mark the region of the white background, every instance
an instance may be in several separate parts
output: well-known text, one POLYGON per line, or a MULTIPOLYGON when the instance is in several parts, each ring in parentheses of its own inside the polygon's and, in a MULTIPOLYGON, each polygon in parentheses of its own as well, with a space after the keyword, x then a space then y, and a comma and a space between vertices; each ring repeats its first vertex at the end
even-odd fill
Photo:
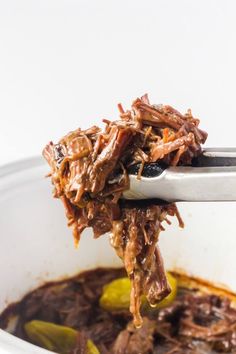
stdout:
POLYGON ((170 103, 181 111, 191 107, 194 114, 202 119, 201 126, 209 132, 208 146, 235 146, 236 110, 236 1, 232 0, 168 0, 101 0, 97 1, 47 0, 21 1, 0 0, 0 164, 31 155, 40 154, 44 145, 51 139, 55 141, 68 131, 81 126, 86 127, 103 117, 112 118, 117 114, 116 104, 121 101, 127 108, 134 98, 148 92, 153 103, 170 103))

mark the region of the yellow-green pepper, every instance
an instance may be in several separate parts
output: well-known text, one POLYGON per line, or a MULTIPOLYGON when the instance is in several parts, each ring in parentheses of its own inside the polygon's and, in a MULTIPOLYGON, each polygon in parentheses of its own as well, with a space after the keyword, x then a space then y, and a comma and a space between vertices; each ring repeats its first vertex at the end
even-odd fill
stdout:
MULTIPOLYGON (((102 294, 99 301, 100 306, 104 309, 110 311, 120 310, 124 310, 129 309, 130 301, 130 297, 131 285, 130 281, 128 277, 123 277, 125 278, 120 278, 113 281, 104 286, 102 294)), ((173 302, 176 296, 177 290, 177 281, 171 274, 167 272, 167 278, 171 288, 171 293, 164 299, 155 306, 155 309, 166 307, 173 302)), ((146 308, 147 300, 143 295, 142 299, 142 303, 146 308)))
MULTIPOLYGON (((24 327, 26 333, 29 339, 34 343, 46 349, 57 352, 61 354, 67 354, 74 348, 76 344, 76 340, 78 332, 75 330, 69 327, 54 324, 54 323, 36 320, 31 321, 26 323, 24 327)), ((91 340, 87 340, 87 346, 88 354, 100 354, 97 348, 91 340)))

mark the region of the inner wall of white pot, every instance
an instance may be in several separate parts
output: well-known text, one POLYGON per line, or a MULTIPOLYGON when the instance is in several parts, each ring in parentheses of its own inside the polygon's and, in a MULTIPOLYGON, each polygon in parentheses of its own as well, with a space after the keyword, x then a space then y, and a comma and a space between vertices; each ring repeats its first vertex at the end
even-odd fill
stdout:
MULTIPOLYGON (((91 230, 87 230, 83 233, 79 248, 75 249, 71 232, 67 226, 63 208, 60 201, 52 198, 52 187, 49 179, 44 178, 49 169, 40 158, 36 158, 10 165, 0 169, 0 230, 1 234, 0 253, 0 312, 10 303, 19 300, 24 294, 49 280, 60 279, 75 274, 80 271, 100 266, 120 266, 120 262, 109 244, 108 235, 93 241, 91 230)), ((175 269, 182 270, 191 275, 202 278, 214 283, 221 284, 236 292, 236 265, 235 256, 236 244, 235 225, 236 203, 180 203, 179 208, 185 223, 185 229, 180 231, 175 220, 172 226, 166 225, 166 232, 162 232, 160 236, 160 245, 167 269, 175 269)))

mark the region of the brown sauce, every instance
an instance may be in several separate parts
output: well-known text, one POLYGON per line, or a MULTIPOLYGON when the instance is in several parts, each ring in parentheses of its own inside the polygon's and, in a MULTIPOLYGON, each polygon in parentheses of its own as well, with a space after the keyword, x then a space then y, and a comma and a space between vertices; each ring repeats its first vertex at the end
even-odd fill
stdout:
MULTIPOLYGON (((178 280, 178 289, 176 299, 168 306, 161 309, 142 308, 142 315, 144 319, 142 328, 136 329, 132 322, 132 317, 128 308, 118 311, 108 311, 100 307, 99 302, 104 286, 114 280, 125 276, 125 269, 99 268, 94 270, 84 272, 75 277, 58 282, 46 284, 25 296, 21 301, 8 307, 0 317, 0 327, 4 329, 12 316, 17 316, 18 320, 13 333, 22 339, 29 340, 24 330, 24 323, 33 320, 41 320, 67 326, 82 332, 95 343, 101 354, 112 353, 116 354, 175 353, 236 353, 236 311, 232 306, 233 295, 214 287, 210 287, 206 284, 176 273, 174 275, 178 280)), ((67 353, 81 353, 81 350, 67 353)))

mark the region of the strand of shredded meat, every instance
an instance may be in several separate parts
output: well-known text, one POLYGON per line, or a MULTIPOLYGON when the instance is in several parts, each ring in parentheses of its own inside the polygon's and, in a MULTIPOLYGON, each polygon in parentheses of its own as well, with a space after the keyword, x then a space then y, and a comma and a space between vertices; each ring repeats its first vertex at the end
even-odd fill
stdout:
POLYGON ((170 106, 158 105, 151 105, 147 95, 134 101, 130 110, 124 111, 123 106, 119 104, 120 119, 115 121, 104 120, 105 126, 103 130, 95 126, 85 130, 78 129, 70 133, 61 139, 58 144, 49 143, 44 149, 43 154, 51 168, 51 177, 54 187, 54 196, 61 199, 65 208, 69 226, 73 228, 74 239, 78 244, 82 230, 92 226, 95 238, 111 231, 111 243, 118 255, 123 261, 132 284, 130 311, 134 317, 134 324, 138 327, 142 325, 140 310, 141 295, 145 295, 152 306, 169 294, 170 288, 166 279, 162 258, 159 249, 156 245, 164 220, 169 223, 168 216, 177 216, 180 226, 184 225, 174 204, 164 206, 153 203, 143 206, 130 206, 120 201, 123 191, 129 188, 129 178, 126 169, 135 164, 140 164, 138 178, 140 178, 144 165, 151 162, 157 162, 166 166, 186 165, 191 164, 192 159, 201 153, 201 144, 205 142, 207 134, 198 128, 199 120, 193 117, 190 110, 184 115, 170 106))

